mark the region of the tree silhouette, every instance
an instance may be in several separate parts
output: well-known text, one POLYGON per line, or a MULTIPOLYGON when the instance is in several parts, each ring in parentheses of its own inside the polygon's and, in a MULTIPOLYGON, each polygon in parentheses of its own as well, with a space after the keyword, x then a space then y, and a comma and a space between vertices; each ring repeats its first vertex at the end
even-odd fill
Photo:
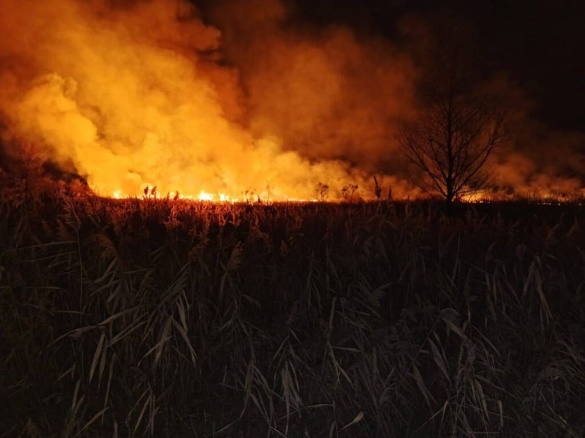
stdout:
POLYGON ((488 79, 482 66, 483 59, 476 49, 473 41, 476 36, 474 30, 456 16, 447 15, 435 23, 431 43, 419 54, 422 74, 419 80, 419 94, 423 109, 413 121, 403 123, 398 132, 397 138, 399 147, 408 161, 413 165, 416 171, 411 173, 412 180, 419 188, 432 195, 439 195, 445 199, 448 205, 460 197, 474 193, 484 187, 488 181, 488 157, 504 141, 505 103, 499 95, 479 92, 478 84, 486 83, 488 79))
POLYGON ((429 194, 439 194, 450 204, 459 197, 473 193, 485 186, 488 179, 485 167, 487 159, 496 147, 502 142, 504 135, 504 112, 495 108, 487 97, 459 93, 452 79, 445 93, 436 93, 430 101, 427 107, 416 121, 402 124, 398 137, 399 144, 406 158, 420 171, 412 178, 415 184, 429 194))

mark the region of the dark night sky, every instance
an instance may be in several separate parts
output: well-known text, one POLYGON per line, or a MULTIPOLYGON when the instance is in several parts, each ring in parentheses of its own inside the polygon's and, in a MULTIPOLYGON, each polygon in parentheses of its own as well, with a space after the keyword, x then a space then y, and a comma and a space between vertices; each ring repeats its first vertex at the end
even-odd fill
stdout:
POLYGON ((419 17, 431 22, 439 20, 446 15, 455 15, 475 32, 474 38, 482 68, 487 72, 506 72, 536 103, 535 115, 554 129, 585 131, 585 84, 585 39, 583 35, 585 22, 585 2, 579 1, 548 2, 532 0, 453 0, 440 2, 428 0, 420 1, 392 0, 294 0, 299 16, 319 24, 337 23, 351 26, 361 30, 395 38, 400 18, 409 15, 419 17))

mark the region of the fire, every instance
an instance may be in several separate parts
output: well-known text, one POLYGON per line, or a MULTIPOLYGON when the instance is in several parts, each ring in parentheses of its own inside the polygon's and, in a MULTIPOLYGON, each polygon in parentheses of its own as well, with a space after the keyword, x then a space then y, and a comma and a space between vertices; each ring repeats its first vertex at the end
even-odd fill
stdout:
POLYGON ((198 197, 199 200, 204 201, 214 201, 214 196, 211 194, 204 191, 201 191, 198 197))
POLYGON ((228 201, 242 198, 241 194, 250 191, 277 200, 314 198, 319 181, 326 181, 332 189, 329 198, 336 198, 343 186, 351 183, 365 187, 370 176, 365 172, 334 159, 309 160, 297 152, 284 149, 281 138, 253 135, 241 124, 226 116, 226 89, 236 82, 236 72, 196 54, 200 52, 219 50, 220 31, 202 23, 194 9, 185 1, 170 2, 158 0, 137 3, 131 8, 110 8, 109 2, 95 0, 87 3, 74 0, 31 0, 24 6, 17 0, 3 2, 0 29, 10 45, 2 43, 1 52, 15 61, 2 74, 3 88, 0 107, 7 114, 10 139, 23 139, 38 146, 43 157, 86 177, 89 184, 97 193, 115 197, 132 196, 140 197, 145 186, 156 186, 159 195, 176 192, 195 195, 195 199, 228 201), (26 46, 35 40, 34 50, 26 46), (263 187, 272 187, 269 194, 263 187))
MULTIPOLYGON (((288 10, 279 0, 264 0, 223 2, 212 14, 223 30, 206 23, 188 0, 154 0, 113 2, 109 0, 3 0, 0 9, 0 123, 2 140, 12 154, 23 153, 18 144, 33 144, 42 159, 86 178, 95 193, 115 198, 144 196, 145 187, 157 187, 156 196, 226 202, 265 200, 342 200, 348 197, 344 187, 360 187, 351 198, 371 199, 391 192, 394 198, 414 198, 422 193, 411 183, 393 139, 399 118, 416 114, 415 86, 418 73, 413 60, 386 40, 358 38, 351 30, 335 26, 313 33, 285 25, 288 10), (373 174, 378 178, 374 188, 373 174)), ((523 166, 497 164, 495 173, 501 184, 527 189, 554 190, 559 184, 534 177, 537 170, 526 156, 516 154, 514 159, 523 166)), ((580 181, 570 179, 563 187, 580 190, 580 181)))
MULTIPOLYGON (((126 193, 120 189, 115 190, 108 196, 114 199, 127 199, 131 198, 144 199, 150 199, 154 200, 161 199, 184 200, 220 203, 259 202, 267 202, 271 201, 268 193, 257 194, 248 192, 244 193, 240 196, 233 196, 223 193, 212 193, 202 190, 197 194, 182 194, 179 192, 170 192, 165 195, 161 195, 157 194, 157 188, 146 186, 143 191, 142 197, 137 197, 133 194, 126 193)), ((286 202, 313 202, 318 200, 314 197, 309 199, 287 198, 286 202)), ((284 199, 277 198, 278 202, 284 199)))

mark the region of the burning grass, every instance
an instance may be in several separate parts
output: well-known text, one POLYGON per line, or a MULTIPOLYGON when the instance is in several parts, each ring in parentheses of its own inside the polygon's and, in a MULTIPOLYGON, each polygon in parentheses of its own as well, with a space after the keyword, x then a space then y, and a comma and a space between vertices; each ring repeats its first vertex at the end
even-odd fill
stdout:
POLYGON ((144 199, 112 200, 45 193, 39 196, 3 197, 0 203, 0 404, 0 428, 9 436, 359 436, 419 437, 426 436, 585 436, 585 342, 583 285, 585 281, 585 213, 580 206, 547 206, 522 204, 460 205, 448 216, 430 203, 283 204, 251 205, 144 199))

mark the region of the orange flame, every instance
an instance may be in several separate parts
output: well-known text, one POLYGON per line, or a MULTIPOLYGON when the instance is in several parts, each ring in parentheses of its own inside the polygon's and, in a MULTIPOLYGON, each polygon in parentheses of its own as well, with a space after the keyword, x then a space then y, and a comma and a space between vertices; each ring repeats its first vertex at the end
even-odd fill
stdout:
MULTIPOLYGON (((36 145, 42 158, 83 176, 99 195, 115 197, 142 197, 145 189, 157 186, 157 196, 216 201, 348 199, 343 187, 359 186, 352 199, 371 198, 380 187, 385 198, 391 188, 393 198, 415 197, 421 193, 411 185, 393 140, 396 120, 415 111, 414 87, 417 71, 412 60, 385 40, 359 38, 349 29, 337 27, 305 33, 280 26, 288 13, 280 0, 225 1, 213 17, 225 28, 225 35, 202 20, 198 12, 187 0, 128 0, 117 2, 109 0, 3 0, 0 10, 0 121, 4 143, 14 148, 21 142, 36 145), (238 68, 227 66, 223 54, 227 53, 238 68), (379 185, 374 189, 373 174, 377 174, 379 185)), ((518 153, 510 155, 520 166, 498 161, 493 172, 500 185, 552 193, 557 188, 582 192, 579 181, 564 178, 563 183, 535 175, 530 158, 518 153)))
MULTIPOLYGON (((0 51, 14 61, 2 71, 2 84, 12 84, 1 92, 0 107, 8 115, 11 138, 24 139, 41 147, 43 157, 86 176, 89 184, 98 194, 115 197, 140 196, 145 187, 157 186, 159 194, 179 192, 182 196, 208 200, 236 200, 246 192, 274 200, 315 199, 318 182, 330 185, 329 198, 339 198, 341 188, 348 184, 370 186, 369 175, 338 160, 309 161, 297 152, 283 150, 281 139, 274 137, 254 137, 240 125, 227 119, 217 82, 219 66, 196 53, 217 51, 220 37, 219 31, 202 23, 195 10, 183 1, 171 2, 160 0, 138 2, 131 8, 110 9, 106 1, 83 2, 72 0, 29 0, 24 7, 20 0, 3 1, 0 29, 4 37, 0 51), (34 50, 27 47, 34 41, 34 50)), ((224 87, 236 83, 234 70, 222 68, 219 75, 224 87)))

